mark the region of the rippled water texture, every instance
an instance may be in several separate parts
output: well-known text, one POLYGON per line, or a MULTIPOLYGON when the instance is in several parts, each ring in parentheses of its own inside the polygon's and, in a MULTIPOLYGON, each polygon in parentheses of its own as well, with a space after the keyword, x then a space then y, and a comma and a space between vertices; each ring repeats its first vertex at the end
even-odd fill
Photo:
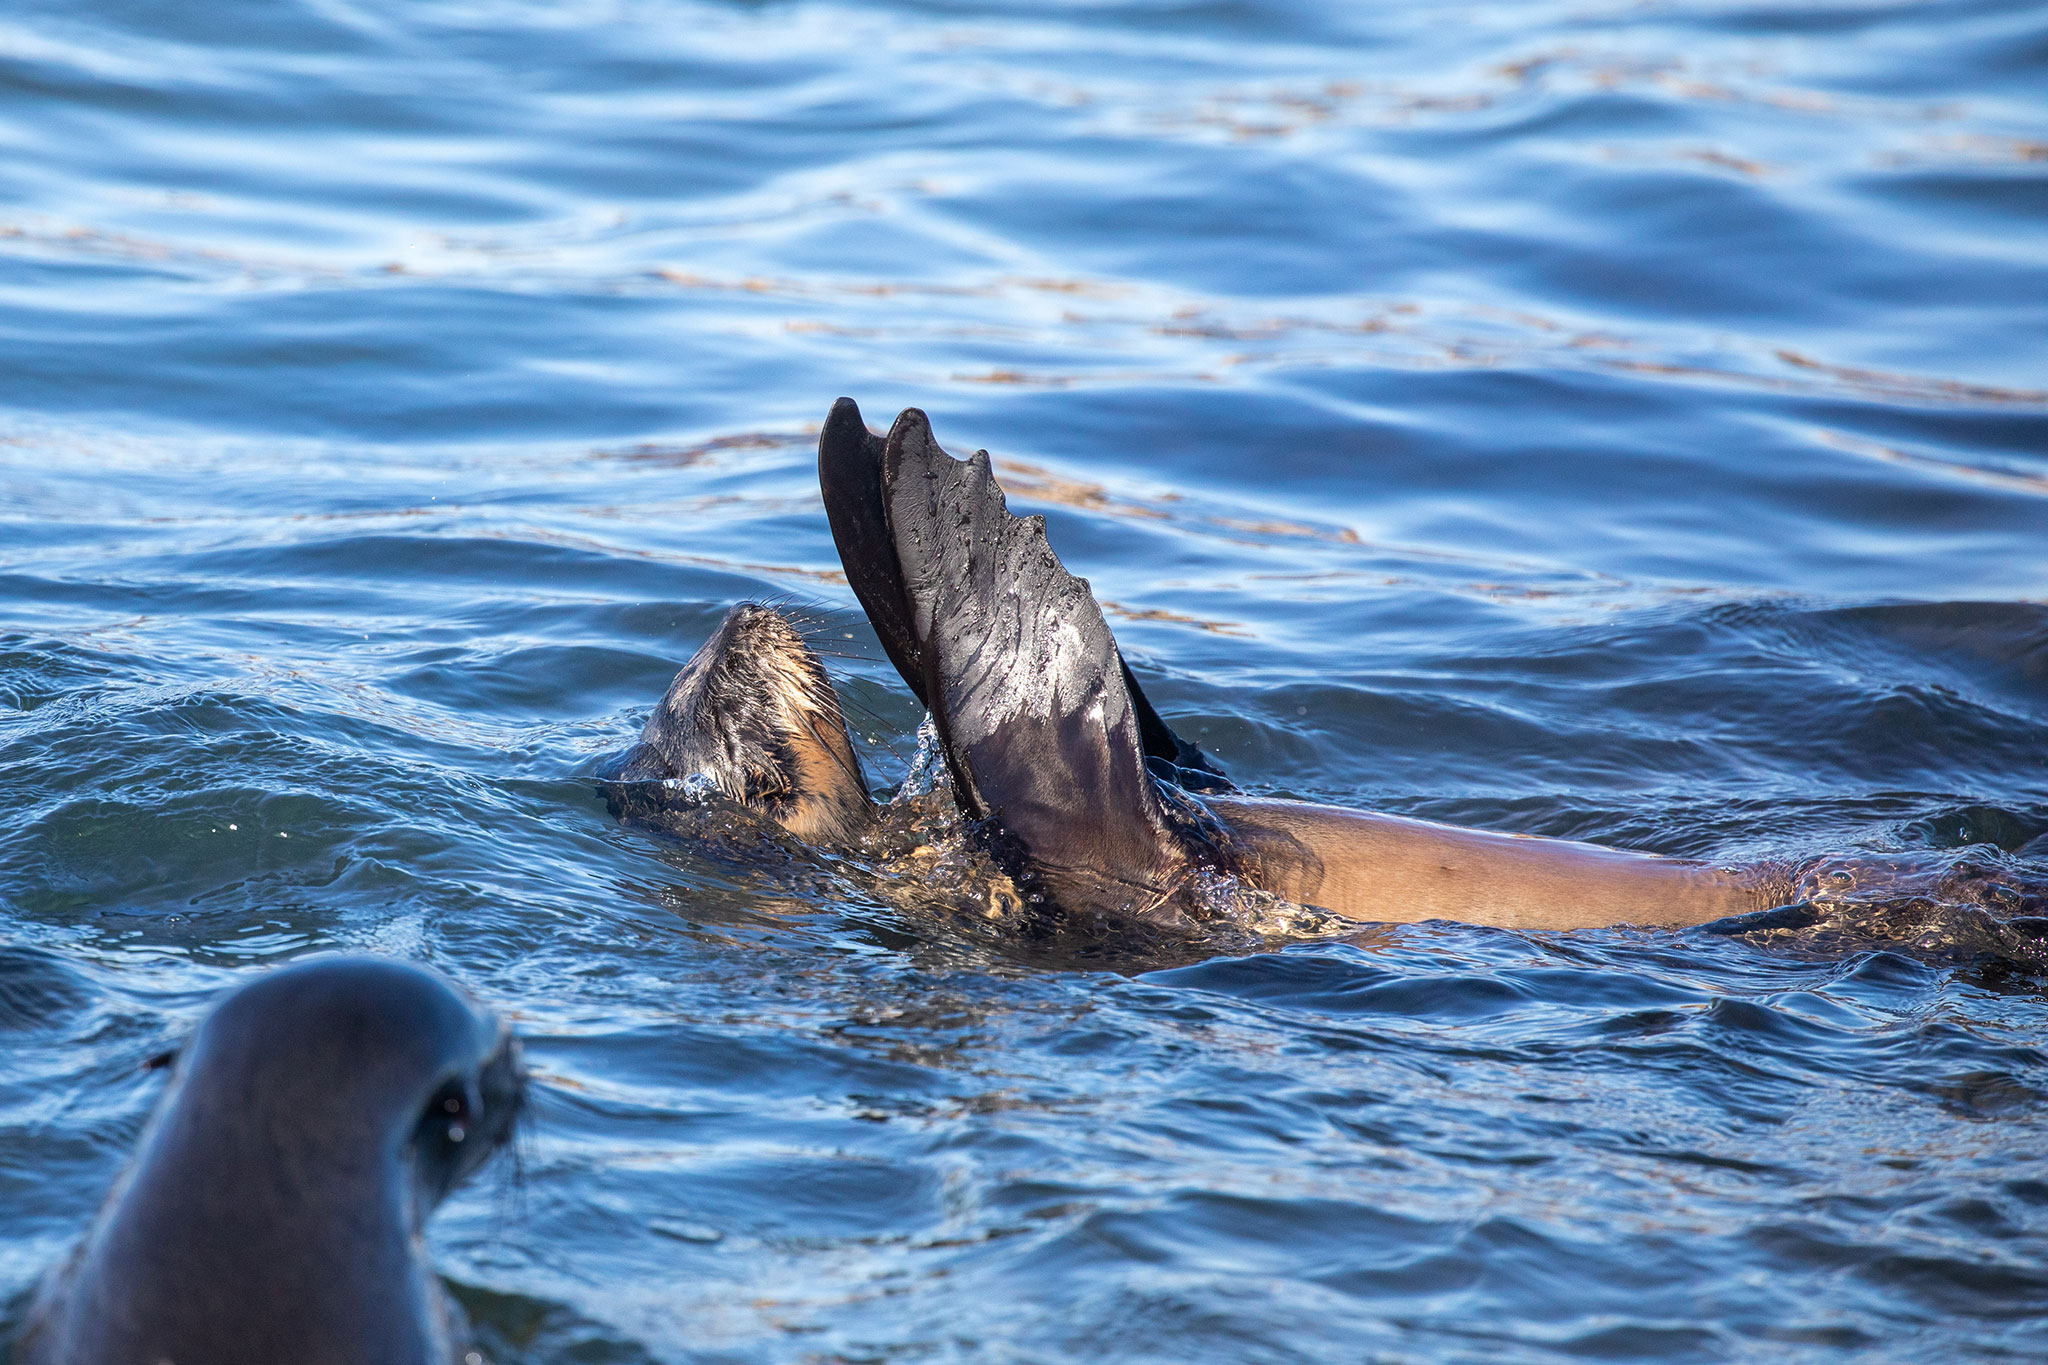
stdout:
POLYGON ((918 722, 839 578, 812 469, 815 425, 842 392, 880 421, 915 403, 957 449, 992 448, 1002 479, 1096 590, 1156 703, 1252 789, 1721 859, 1914 848, 2042 873, 2048 776, 2048 11, 2026 3, 805 3, 662 0, 17 0, 0 15, 0 981, 0 1300, 18 1295, 79 1232, 163 1083, 138 1064, 182 1035, 215 991, 293 954, 349 946, 435 962, 518 1020, 542 1081, 520 1165, 461 1193, 432 1225, 433 1250, 501 1362, 2036 1359, 2048 1349, 2048 1078, 2041 972, 2009 925, 1927 904, 1825 931, 1521 934, 1430 924, 1260 954, 1073 968, 956 932, 786 852, 662 841, 611 822, 591 781, 731 600, 779 595, 821 607, 877 781, 901 776, 918 722))

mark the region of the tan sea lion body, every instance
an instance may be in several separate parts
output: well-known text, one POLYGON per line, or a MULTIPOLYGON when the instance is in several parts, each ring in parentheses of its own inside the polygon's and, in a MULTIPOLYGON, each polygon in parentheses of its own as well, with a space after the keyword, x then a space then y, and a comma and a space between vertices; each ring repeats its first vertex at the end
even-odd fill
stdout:
POLYGON ((1323 907, 1358 921, 1395 922, 1447 919, 1521 929, 1571 929, 1627 922, 1672 927, 1701 923, 1771 907, 1783 899, 1790 883, 1776 868, 1725 866, 1567 840, 1472 829, 1383 813, 1272 799, 1211 795, 1202 800, 1230 835, 1235 869, 1249 884, 1299 903, 1323 907))

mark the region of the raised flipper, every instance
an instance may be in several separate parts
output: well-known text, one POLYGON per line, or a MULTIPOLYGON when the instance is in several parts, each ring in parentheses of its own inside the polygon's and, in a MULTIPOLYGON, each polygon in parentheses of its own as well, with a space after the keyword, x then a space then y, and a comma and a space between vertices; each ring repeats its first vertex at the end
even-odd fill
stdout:
POLYGON ((921 685, 954 778, 956 798, 970 817, 987 821, 994 850, 1014 875, 1069 911, 1153 911, 1175 898, 1204 852, 1199 836, 1162 797, 1147 768, 1138 716, 1113 639, 1086 583, 1068 574, 1047 544, 1042 517, 1012 517, 983 452, 964 462, 952 459, 935 442, 923 412, 910 408, 899 417, 884 447, 882 489, 921 685))
POLYGON ((911 611, 903 592, 901 571, 888 527, 882 480, 885 440, 869 432, 853 399, 843 396, 835 402, 821 430, 819 441, 819 479, 830 528, 849 582, 889 658, 921 704, 927 704, 923 672, 911 626, 911 611))
MULTIPOLYGON (((868 431, 852 398, 837 399, 819 435, 819 476, 830 527, 850 584, 894 666, 921 702, 929 708, 918 641, 911 630, 911 613, 884 500, 882 466, 888 443, 868 431)), ((1134 712, 1144 756, 1168 765, 1159 775, 1195 792, 1235 790, 1211 757, 1175 733, 1159 715, 1118 652, 1116 660, 1134 712)), ((929 425, 922 413, 912 408, 900 415, 889 439, 906 433, 906 422, 920 428, 929 442, 929 425)))

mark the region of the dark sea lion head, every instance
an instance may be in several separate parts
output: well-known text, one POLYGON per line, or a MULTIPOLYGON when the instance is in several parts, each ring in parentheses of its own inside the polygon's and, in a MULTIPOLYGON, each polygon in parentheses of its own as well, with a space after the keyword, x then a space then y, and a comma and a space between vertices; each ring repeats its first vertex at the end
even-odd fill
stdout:
POLYGON ((799 837, 816 844, 853 838, 874 819, 875 809, 837 697, 821 662, 795 626, 775 608, 743 602, 731 608, 712 635, 678 673, 616 777, 623 784, 666 778, 696 785, 769 816, 799 837))
POLYGON ((191 1123, 260 1123, 273 1150, 311 1157, 341 1144, 403 1163, 413 1176, 409 1218, 416 1228, 453 1187, 483 1164, 509 1135, 523 1092, 519 1045, 507 1026, 434 971, 382 958, 328 958, 278 970, 233 993, 214 1010, 179 1056, 170 1103, 191 1123))
POLYGON ((505 1025, 431 970, 388 960, 341 957, 308 961, 264 975, 218 1004, 176 1056, 171 1086, 79 1251, 45 1283, 16 1358, 25 1365, 367 1361, 438 1363, 459 1359, 460 1326, 421 1255, 420 1228, 437 1203, 508 1140, 521 1104, 523 1075, 518 1044, 505 1025))

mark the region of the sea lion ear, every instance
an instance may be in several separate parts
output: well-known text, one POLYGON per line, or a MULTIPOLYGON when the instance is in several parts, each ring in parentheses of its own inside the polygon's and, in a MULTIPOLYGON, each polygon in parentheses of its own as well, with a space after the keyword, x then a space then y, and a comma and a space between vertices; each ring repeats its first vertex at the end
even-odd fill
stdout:
POLYGON ((819 479, 829 524, 846 576, 889 658, 921 703, 926 701, 923 678, 909 626, 910 613, 901 585, 901 573, 888 528, 882 488, 883 440, 869 432, 853 399, 842 396, 835 402, 821 430, 819 441, 819 479))
POLYGON ((1009 870, 1071 911, 1133 909, 1154 906, 1175 892, 1191 865, 1193 851, 1170 820, 1146 767, 1140 730, 1115 643, 1086 582, 1068 574, 1046 541, 1043 518, 1012 516, 984 453, 957 462, 938 447, 924 414, 911 408, 899 417, 885 448, 883 486, 888 520, 930 709, 965 813, 993 821, 996 853, 1012 864, 1009 870))

